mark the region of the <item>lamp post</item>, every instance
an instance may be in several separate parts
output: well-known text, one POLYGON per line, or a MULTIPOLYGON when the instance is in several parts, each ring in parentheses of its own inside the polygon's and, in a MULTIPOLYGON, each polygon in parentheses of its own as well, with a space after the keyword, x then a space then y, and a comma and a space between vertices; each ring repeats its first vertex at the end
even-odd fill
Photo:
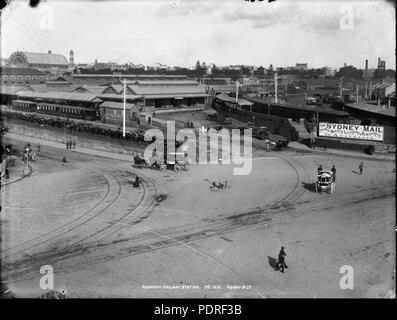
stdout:
POLYGON ((123 137, 125 137, 125 119, 126 113, 125 115, 126 111, 126 79, 124 79, 123 82, 123 137))

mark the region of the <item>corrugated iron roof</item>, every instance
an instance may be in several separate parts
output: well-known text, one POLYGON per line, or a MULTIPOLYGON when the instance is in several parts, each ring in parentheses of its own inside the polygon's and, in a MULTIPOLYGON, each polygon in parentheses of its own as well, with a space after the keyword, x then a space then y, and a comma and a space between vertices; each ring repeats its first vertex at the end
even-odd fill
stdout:
MULTIPOLYGON (((216 98, 229 102, 236 103, 236 99, 233 97, 231 97, 226 94, 220 94, 216 96, 216 98)), ((253 105, 253 102, 249 101, 245 99, 238 98, 238 104, 241 105, 253 105)))
POLYGON ((206 87, 202 85, 192 86, 183 86, 167 87, 169 86, 163 87, 160 86, 156 87, 143 87, 136 85, 130 85, 129 87, 135 94, 140 95, 176 95, 191 94, 189 95, 196 94, 201 95, 206 94, 206 87))
POLYGON ((207 85, 228 85, 228 84, 225 79, 204 79, 204 84, 207 85))
MULTIPOLYGON (((101 103, 100 107, 103 107, 113 109, 123 109, 123 103, 119 102, 107 101, 103 101, 105 102, 101 103)), ((139 110, 138 106, 132 104, 126 103, 126 109, 136 109, 138 112, 139 110)))
POLYGON ((101 102, 102 100, 97 98, 96 96, 90 93, 65 92, 41 92, 43 93, 25 91, 17 92, 17 96, 21 97, 30 98, 56 99, 59 100, 81 101, 90 102, 101 102))
POLYGON ((29 64, 49 64, 60 65, 64 65, 68 66, 69 64, 68 59, 64 56, 60 54, 41 53, 33 52, 24 52, 26 51, 22 52, 27 58, 29 64))
POLYGON ((187 93, 189 94, 170 94, 148 95, 144 95, 145 99, 169 99, 188 98, 197 98, 206 97, 209 95, 207 94, 191 94, 187 93))
POLYGON ((48 82, 50 83, 38 84, 30 84, 26 87, 30 87, 32 91, 40 93, 45 92, 70 92, 74 91, 77 87, 77 85, 76 84, 62 83, 54 83, 48 82))
POLYGON ((101 94, 109 87, 107 86, 96 86, 84 85, 76 88, 74 89, 76 90, 80 88, 82 88, 87 91, 94 94, 101 94))
POLYGON ((200 84, 197 81, 193 80, 134 80, 132 81, 127 81, 126 80, 127 84, 148 85, 154 85, 152 86, 163 85, 190 85, 195 86, 200 84))
MULTIPOLYGON (((104 93, 102 94, 96 94, 97 97, 102 99, 114 99, 123 100, 123 95, 121 94, 116 94, 104 93)), ((126 94, 126 99, 129 100, 141 99, 143 97, 139 95, 126 94)))
POLYGON ((26 90, 26 86, 2 86, 4 85, 0 86, 0 94, 12 95, 13 94, 17 93, 19 91, 26 90))
POLYGON ((387 116, 396 117, 396 107, 393 107, 387 108, 381 106, 379 107, 376 105, 360 102, 353 102, 355 103, 350 103, 345 105, 351 108, 367 112, 378 114, 387 116))
POLYGON ((122 75, 116 74, 73 74, 72 76, 75 78, 89 78, 104 77, 108 78, 119 77, 120 79, 125 78, 138 78, 145 79, 143 78, 154 79, 164 78, 166 79, 168 78, 183 79, 188 77, 185 75, 154 75, 142 74, 138 75, 128 74, 120 74, 122 75))

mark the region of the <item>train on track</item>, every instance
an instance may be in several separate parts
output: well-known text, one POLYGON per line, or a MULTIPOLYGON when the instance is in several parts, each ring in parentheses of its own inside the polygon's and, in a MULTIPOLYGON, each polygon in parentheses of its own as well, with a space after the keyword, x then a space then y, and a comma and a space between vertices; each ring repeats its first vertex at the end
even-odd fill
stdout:
POLYGON ((16 100, 12 100, 12 108, 16 110, 46 114, 71 118, 75 118, 87 120, 99 120, 100 116, 99 112, 96 108, 92 107, 83 107, 67 105, 59 104, 55 104, 35 102, 30 101, 16 100))
POLYGON ((215 96, 212 102, 212 108, 226 117, 232 118, 247 123, 247 127, 239 127, 242 129, 251 128, 253 137, 261 140, 265 140, 271 144, 276 146, 276 149, 280 149, 286 147, 290 141, 297 140, 298 135, 295 129, 291 125, 287 119, 282 118, 275 116, 268 116, 264 114, 251 112, 253 103, 245 99, 236 99, 225 94, 220 94, 215 96))

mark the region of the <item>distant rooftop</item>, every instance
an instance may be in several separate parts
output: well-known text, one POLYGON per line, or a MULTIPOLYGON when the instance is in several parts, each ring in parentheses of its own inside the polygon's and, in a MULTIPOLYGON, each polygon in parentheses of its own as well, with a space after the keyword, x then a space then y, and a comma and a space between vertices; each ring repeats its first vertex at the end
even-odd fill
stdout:
POLYGON ((119 77, 120 79, 127 78, 125 79, 132 78, 143 78, 141 79, 148 78, 158 79, 161 78, 167 78, 184 79, 188 77, 185 75, 150 75, 142 74, 138 75, 124 74, 72 74, 73 79, 74 78, 96 78, 100 77, 111 78, 119 77))
POLYGON ((134 84, 146 86, 152 86, 171 85, 176 85, 174 86, 181 85, 193 85, 195 86, 200 84, 197 81, 193 80, 133 80, 131 81, 125 81, 129 84, 134 84))
POLYGON ((44 73, 38 70, 33 68, 21 67, 1 67, 0 70, 0 75, 8 75, 6 76, 14 75, 18 76, 19 75, 44 75, 44 73))

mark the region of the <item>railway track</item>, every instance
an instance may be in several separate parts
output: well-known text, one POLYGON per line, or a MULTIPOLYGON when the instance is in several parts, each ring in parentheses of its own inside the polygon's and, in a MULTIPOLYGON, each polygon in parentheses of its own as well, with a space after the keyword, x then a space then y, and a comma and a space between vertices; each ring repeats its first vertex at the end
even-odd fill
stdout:
MULTIPOLYGON (((153 205, 155 198, 148 202, 141 201, 135 209, 113 221, 109 221, 111 224, 66 247, 64 251, 66 255, 76 255, 89 252, 95 248, 103 248, 114 243, 121 243, 122 246, 129 245, 142 241, 154 240, 155 242, 165 236, 167 241, 161 241, 162 245, 174 242, 173 238, 168 239, 169 234, 183 232, 185 241, 199 240, 203 237, 215 236, 241 228, 247 225, 260 222, 263 218, 267 210, 274 211, 278 204, 287 202, 296 201, 305 193, 299 188, 301 179, 302 171, 307 175, 308 174, 303 167, 297 169, 296 161, 288 157, 278 156, 293 168, 296 175, 296 182, 292 190, 286 195, 255 212, 251 212, 235 216, 228 217, 224 219, 213 222, 213 223, 196 226, 182 226, 182 231, 177 228, 173 228, 169 230, 165 230, 166 236, 160 231, 142 231, 141 235, 135 236, 131 239, 125 240, 116 238, 116 240, 112 241, 117 232, 130 227, 134 228, 136 221, 144 216, 153 205), (252 222, 247 223, 248 219, 252 222)), ((144 189, 148 189, 148 183, 149 179, 145 179, 144 189)), ((57 261, 63 259, 61 249, 58 256, 57 261)), ((157 194, 157 190, 155 184, 151 184, 157 194)), ((180 239, 177 243, 181 244, 180 239)))
MULTIPOLYGON (((107 187, 105 195, 92 207, 76 218, 51 230, 44 234, 35 237, 9 248, 6 248, 3 252, 7 258, 30 249, 34 249, 46 244, 51 241, 61 238, 65 236, 69 236, 72 231, 82 228, 94 220, 98 220, 106 222, 111 224, 79 240, 72 244, 79 244, 89 239, 97 237, 107 231, 105 238, 122 229, 119 223, 128 216, 133 218, 129 220, 132 224, 137 219, 143 219, 145 215, 153 206, 155 202, 157 193, 157 186, 146 178, 142 181, 143 193, 140 200, 134 209, 128 211, 128 213, 116 219, 109 219, 99 217, 116 202, 121 193, 121 184, 119 178, 114 174, 108 170, 104 170, 101 168, 89 167, 80 162, 78 167, 82 167, 86 170, 90 171, 101 177, 106 181, 107 187)), ((58 160, 60 154, 48 151, 40 154, 48 158, 58 160)), ((73 154, 74 158, 79 159, 79 155, 73 154)))
MULTIPOLYGON (((60 267, 57 272, 76 270, 98 263, 128 256, 145 253, 179 245, 192 247, 194 242, 239 230, 263 227, 278 223, 282 223, 301 216, 317 213, 335 207, 333 203, 336 196, 344 205, 349 204, 352 196, 359 194, 374 198, 394 195, 395 191, 393 187, 378 186, 375 193, 374 188, 354 191, 342 194, 335 194, 331 197, 327 197, 315 203, 305 202, 298 203, 306 191, 300 184, 305 180, 310 183, 310 174, 300 162, 285 154, 278 153, 273 155, 285 162, 295 172, 296 178, 293 188, 285 195, 279 199, 267 204, 260 209, 220 219, 213 222, 197 225, 184 225, 176 227, 164 228, 160 230, 146 230, 141 227, 137 227, 135 222, 146 216, 153 206, 153 199, 144 203, 139 203, 135 210, 131 211, 116 219, 109 221, 110 225, 101 229, 71 245, 66 247, 55 253, 44 253, 31 257, 24 261, 16 261, 8 266, 8 270, 14 267, 17 271, 12 277, 27 277, 37 270, 37 265, 42 265, 43 262, 73 259, 73 267, 60 267), (141 233, 128 238, 118 238, 119 232, 127 228, 139 229, 141 233), (30 262, 34 265, 26 269, 20 268, 30 262)), ((146 178, 144 186, 146 194, 148 189, 155 194, 157 193, 156 185, 150 186, 150 179, 146 178)), ((204 254, 196 248, 193 249, 204 254)))
POLYGON ((121 185, 118 179, 112 173, 102 173, 96 170, 85 168, 90 171, 94 172, 104 178, 107 184, 107 191, 103 198, 92 207, 76 218, 62 225, 57 227, 46 233, 33 238, 6 249, 2 252, 7 253, 7 256, 16 254, 27 250, 32 249, 56 239, 59 238, 91 221, 100 215, 116 201, 120 195, 121 191, 121 185))

